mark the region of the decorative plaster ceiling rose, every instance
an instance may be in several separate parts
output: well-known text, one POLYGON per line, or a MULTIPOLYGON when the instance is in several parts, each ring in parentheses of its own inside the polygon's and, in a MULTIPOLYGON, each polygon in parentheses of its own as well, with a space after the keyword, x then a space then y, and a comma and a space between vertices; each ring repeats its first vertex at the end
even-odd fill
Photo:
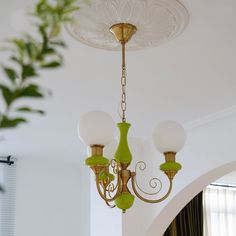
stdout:
POLYGON ((137 27, 137 31, 130 41, 127 45, 127 50, 136 50, 159 46, 161 43, 169 41, 181 33, 187 25, 189 20, 189 16, 185 7, 178 0, 92 0, 91 4, 81 4, 79 11, 74 13, 74 21, 66 26, 67 29, 73 37, 83 43, 93 47, 108 50, 120 50, 120 45, 114 38, 114 37, 109 30, 112 25, 120 23, 129 23, 134 25, 137 27))

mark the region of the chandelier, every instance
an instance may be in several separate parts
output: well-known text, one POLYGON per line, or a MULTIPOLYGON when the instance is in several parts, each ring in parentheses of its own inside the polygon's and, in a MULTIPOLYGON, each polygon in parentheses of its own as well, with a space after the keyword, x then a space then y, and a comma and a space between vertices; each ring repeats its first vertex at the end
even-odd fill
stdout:
POLYGON ((115 124, 110 115, 102 111, 92 111, 87 113, 81 118, 78 129, 81 140, 90 148, 91 154, 85 161, 86 165, 89 166, 94 173, 97 190, 100 196, 110 208, 118 207, 124 212, 133 206, 135 196, 145 202, 150 203, 159 203, 168 197, 171 192, 173 180, 177 172, 181 169, 181 165, 176 160, 176 154, 180 151, 184 144, 186 139, 186 135, 183 127, 179 124, 173 121, 165 121, 159 124, 154 131, 153 136, 153 140, 156 147, 165 157, 165 162, 160 165, 160 170, 164 172, 167 176, 169 185, 165 194, 155 199, 146 197, 147 194, 153 196, 160 193, 162 184, 159 179, 154 178, 149 181, 149 187, 156 189, 158 180, 160 185, 157 191, 149 193, 143 190, 139 185, 136 178, 137 169, 144 170, 147 165, 142 161, 137 162, 134 172, 128 168, 132 161, 132 156, 128 142, 128 131, 131 125, 127 122, 126 115, 127 106, 126 95, 126 86, 127 82, 126 71, 126 48, 133 50, 156 46, 171 39, 183 31, 188 21, 188 14, 184 6, 175 0, 95 0, 88 6, 82 6, 80 11, 74 15, 75 20, 67 26, 67 30, 77 39, 82 42, 94 47, 110 50, 116 50, 121 48, 122 54, 121 81, 121 122, 117 124, 120 132, 120 137, 118 146, 114 156, 111 160, 103 155, 103 149, 107 145, 114 139, 115 131, 115 124))

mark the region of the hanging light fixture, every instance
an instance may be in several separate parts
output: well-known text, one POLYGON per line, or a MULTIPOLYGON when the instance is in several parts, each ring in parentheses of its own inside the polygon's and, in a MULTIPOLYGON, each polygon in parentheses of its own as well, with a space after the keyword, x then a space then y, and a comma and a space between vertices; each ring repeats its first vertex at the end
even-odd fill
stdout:
MULTIPOLYGON (((167 0, 163 1, 159 0, 95 0, 94 3, 78 12, 75 16, 75 21, 67 27, 69 31, 76 39, 92 46, 111 50, 112 49, 117 50, 118 46, 110 39, 110 35, 114 35, 121 48, 122 54, 121 89, 121 122, 117 124, 120 132, 120 138, 118 146, 112 161, 103 156, 103 149, 110 141, 114 139, 115 131, 115 124, 111 117, 107 113, 100 111, 95 111, 89 112, 83 116, 79 123, 79 135, 81 139, 91 150, 91 155, 85 161, 86 165, 89 166, 94 173, 98 193, 108 206, 112 208, 116 206, 124 212, 132 206, 135 198, 135 196, 147 203, 157 203, 162 201, 168 197, 172 189, 173 178, 181 168, 181 164, 176 161, 176 154, 180 151, 184 144, 186 139, 185 131, 181 125, 173 121, 165 121, 158 125, 153 134, 153 140, 156 147, 165 157, 165 162, 160 166, 160 170, 164 172, 168 178, 169 184, 167 191, 164 195, 157 199, 148 199, 141 194, 149 194, 142 190, 138 184, 136 178, 137 168, 145 169, 145 163, 141 161, 136 164, 135 171, 131 171, 129 167, 132 161, 132 155, 129 148, 128 139, 128 131, 131 125, 127 122, 126 117, 127 102, 126 101, 126 62, 125 60, 126 46, 129 41, 131 42, 129 49, 138 49, 157 45, 172 38, 181 32, 186 25, 188 19, 188 15, 186 10, 182 4, 175 0, 167 0), (145 28, 148 25, 141 21, 144 16, 151 22, 149 18, 154 18, 162 17, 162 25, 156 29, 158 22, 150 23, 149 28, 149 32, 162 32, 162 36, 152 35, 152 40, 148 41, 142 40, 148 35, 142 35, 148 32, 145 28), (103 36, 107 44, 102 43, 101 36, 103 36), (102 17, 99 17, 99 11, 103 11, 102 17), (92 36, 94 28, 97 37, 92 36), (137 34, 137 36, 132 42, 131 38, 137 34), (166 31, 163 31, 163 25, 166 26, 166 31), (110 32, 109 37, 107 33, 108 29, 110 32), (107 24, 111 24, 107 30, 107 24), (116 20, 112 18, 118 16, 116 20), (151 16, 147 13, 153 13, 151 16), (117 11, 115 15, 113 11, 117 11), (103 20, 100 25, 101 18, 103 20)), ((157 187, 157 183, 153 185, 152 184, 155 179, 151 179, 150 185, 153 189, 157 187)), ((150 193, 152 196, 160 192, 160 188, 156 193, 150 193)))

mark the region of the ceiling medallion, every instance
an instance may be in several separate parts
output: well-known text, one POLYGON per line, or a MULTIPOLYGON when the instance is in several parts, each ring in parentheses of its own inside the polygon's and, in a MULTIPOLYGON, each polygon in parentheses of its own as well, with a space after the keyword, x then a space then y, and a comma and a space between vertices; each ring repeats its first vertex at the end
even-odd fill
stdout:
POLYGON ((138 30, 127 45, 127 50, 137 50, 147 48, 155 47, 176 37, 185 29, 189 21, 189 15, 185 7, 178 0, 92 0, 90 4, 81 4, 79 11, 74 13, 74 21, 68 24, 66 27, 70 34, 76 39, 83 43, 93 47, 108 50, 120 50, 120 45, 114 39, 109 30, 112 25, 120 23, 129 23, 136 26, 138 30))

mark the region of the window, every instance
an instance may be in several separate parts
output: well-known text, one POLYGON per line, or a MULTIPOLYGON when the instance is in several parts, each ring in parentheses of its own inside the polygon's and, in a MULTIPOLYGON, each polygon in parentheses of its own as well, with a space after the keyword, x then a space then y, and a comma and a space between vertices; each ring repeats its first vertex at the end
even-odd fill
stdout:
POLYGON ((3 236, 14 236, 15 234, 15 204, 16 182, 16 164, 12 165, 8 165, 6 164, 0 163, 0 181, 1 187, 2 185, 4 189, 4 193, 0 193, 0 235, 3 236))
POLYGON ((207 187, 204 194, 204 198, 205 230, 205 236, 236 236, 236 226, 235 228, 236 222, 236 187, 229 187, 219 186, 211 186, 207 187))

